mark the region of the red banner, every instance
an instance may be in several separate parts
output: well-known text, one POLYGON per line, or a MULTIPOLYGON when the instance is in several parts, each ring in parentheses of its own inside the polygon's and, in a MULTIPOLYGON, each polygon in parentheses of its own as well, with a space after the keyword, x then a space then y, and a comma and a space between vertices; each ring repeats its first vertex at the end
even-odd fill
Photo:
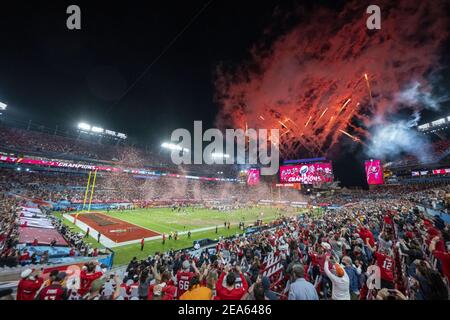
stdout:
POLYGON ((64 168, 78 169, 87 170, 95 170, 107 172, 121 172, 126 173, 146 175, 161 176, 166 176, 178 178, 195 179, 199 180, 216 181, 236 181, 233 179, 206 177, 190 176, 174 174, 158 173, 145 170, 133 169, 129 169, 116 167, 106 166, 99 166, 86 164, 74 163, 59 161, 46 160, 27 158, 22 158, 0 155, 0 161, 10 163, 29 165, 47 166, 51 167, 64 168))
POLYGON ((433 175, 441 175, 450 174, 450 168, 446 168, 448 169, 437 169, 433 170, 433 175))
POLYGON ((367 160, 369 161, 365 161, 365 167, 367 182, 370 185, 377 185, 384 184, 383 173, 383 171, 380 160, 367 160))
POLYGON ((257 168, 251 168, 248 170, 247 183, 249 185, 257 185, 260 181, 260 170, 257 168))

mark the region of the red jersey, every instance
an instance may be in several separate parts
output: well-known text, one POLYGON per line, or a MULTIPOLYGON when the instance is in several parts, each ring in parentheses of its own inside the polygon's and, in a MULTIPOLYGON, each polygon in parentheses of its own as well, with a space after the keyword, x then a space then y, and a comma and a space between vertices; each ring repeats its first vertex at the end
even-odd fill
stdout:
POLYGON ((93 281, 94 281, 102 276, 104 274, 101 272, 89 273, 89 274, 85 271, 87 270, 82 270, 80 274, 80 287, 78 291, 78 293, 82 296, 86 294, 90 289, 93 281))
POLYGON ((66 299, 67 294, 66 293, 66 289, 64 288, 59 284, 52 284, 50 285, 45 287, 40 291, 39 295, 39 299, 42 300, 62 300, 66 299))
POLYGON ((217 282, 216 287, 217 300, 240 300, 245 293, 246 293, 248 289, 248 285, 246 280, 242 273, 240 275, 240 279, 243 285, 238 288, 234 288, 230 290, 223 286, 223 283, 226 273, 224 272, 223 271, 217 282))
POLYGON ((395 264, 394 260, 390 257, 386 255, 382 254, 378 252, 373 253, 377 263, 377 264, 380 269, 381 277, 381 279, 389 282, 393 282, 394 280, 394 268, 395 264))
POLYGON ((178 271, 176 276, 177 280, 177 297, 179 297, 185 292, 189 289, 190 282, 193 277, 195 276, 195 272, 186 271, 188 272, 182 271, 178 271))
POLYGON ((442 251, 435 250, 434 252, 433 250, 433 255, 441 262, 442 272, 446 278, 450 281, 450 253, 442 251))
POLYGON ((331 256, 331 254, 329 253, 319 254, 314 252, 310 254, 312 266, 319 266, 321 274, 322 273, 324 272, 324 267, 325 259, 327 256, 331 256))
POLYGON ((21 262, 23 261, 30 260, 30 256, 29 252, 24 252, 26 253, 22 253, 19 258, 20 263, 21 262))
POLYGON ((384 216, 384 223, 388 225, 392 225, 392 220, 390 216, 389 215, 385 215, 387 216, 384 216))
POLYGON ((37 292, 40 288, 44 281, 43 278, 40 277, 34 280, 28 279, 21 279, 18 284, 17 293, 17 300, 34 300, 35 296, 37 292))
POLYGON ((364 228, 359 231, 359 235, 364 242, 364 243, 368 243, 366 241, 367 238, 369 238, 369 241, 368 241, 371 247, 374 247, 375 245, 374 237, 371 231, 365 228, 364 228))

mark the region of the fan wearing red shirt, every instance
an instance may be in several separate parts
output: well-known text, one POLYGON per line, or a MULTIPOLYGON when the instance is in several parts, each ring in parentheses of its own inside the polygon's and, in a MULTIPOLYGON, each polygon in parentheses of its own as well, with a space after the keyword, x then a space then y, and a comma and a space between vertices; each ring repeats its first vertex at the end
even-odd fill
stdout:
POLYGON ((376 245, 375 244, 374 237, 372 233, 369 229, 365 228, 361 228, 359 232, 358 233, 361 238, 364 242, 364 243, 368 244, 366 243, 368 242, 372 247, 376 245), (369 240, 367 242, 367 237, 369 240))
POLYGON ((239 266, 236 266, 236 270, 239 274, 242 285, 238 289, 236 286, 236 276, 234 272, 229 272, 229 267, 227 266, 219 278, 216 284, 216 292, 218 300, 240 300, 245 293, 247 293, 248 288, 248 284, 244 276, 241 272, 239 266))
POLYGON ((33 270, 29 269, 25 269, 21 274, 21 279, 18 284, 17 293, 17 300, 34 300, 37 292, 42 285, 44 281, 42 277, 38 274, 35 276, 32 275, 33 270))
POLYGON ((44 287, 40 292, 38 296, 39 300, 66 300, 67 298, 67 289, 62 286, 62 284, 66 276, 66 273, 62 272, 60 272, 55 278, 50 285, 44 287))
POLYGON ((311 260, 312 266, 318 266, 321 274, 324 272, 324 267, 325 261, 327 256, 331 256, 331 253, 326 250, 330 250, 332 248, 328 245, 325 249, 322 245, 317 248, 317 252, 311 251, 309 253, 311 260))
POLYGON ((437 243, 441 242, 442 240, 438 237, 436 237, 432 239, 429 249, 438 260, 440 261, 443 275, 450 281, 450 255, 449 253, 439 249, 436 247, 437 243))
POLYGON ((190 269, 191 264, 188 260, 184 260, 182 264, 182 269, 178 271, 176 275, 177 283, 177 291, 176 296, 179 297, 189 289, 189 286, 192 278, 197 274, 199 274, 199 272, 195 264, 196 263, 192 263, 192 267, 193 267, 195 272, 191 272, 190 269))
POLYGON ((394 289, 394 275, 395 261, 388 255, 383 252, 377 252, 374 252, 374 257, 376 260, 377 265, 380 269, 381 285, 382 288, 394 289))
POLYGON ((30 255, 27 249, 25 249, 22 253, 19 258, 19 262, 22 263, 23 263, 31 259, 30 256, 30 255))
POLYGON ((89 292, 90 289, 92 284, 96 279, 100 278, 103 274, 103 272, 95 272, 95 267, 97 266, 93 263, 89 263, 86 267, 86 269, 83 268, 83 269, 80 274, 80 287, 78 291, 78 293, 82 296, 89 292))

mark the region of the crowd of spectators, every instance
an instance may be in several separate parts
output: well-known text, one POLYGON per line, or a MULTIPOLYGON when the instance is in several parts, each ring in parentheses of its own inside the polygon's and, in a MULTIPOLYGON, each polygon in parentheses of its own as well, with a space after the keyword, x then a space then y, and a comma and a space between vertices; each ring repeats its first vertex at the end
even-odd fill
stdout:
POLYGON ((1 146, 11 149, 23 154, 30 153, 50 153, 63 155, 67 154, 82 157, 89 159, 106 160, 111 160, 118 157, 117 149, 114 145, 96 143, 80 140, 73 139, 57 135, 53 135, 37 131, 14 128, 8 126, 2 125, 0 132, 0 136, 1 146))
POLYGON ((18 241, 19 233, 19 223, 17 211, 17 208, 20 203, 16 198, 8 196, 0 192, 0 267, 5 266, 11 266, 16 265, 19 257, 19 252, 15 248, 18 241))
MULTIPOLYGON (((188 199, 195 200, 218 199, 238 199, 242 202, 257 201, 261 199, 271 199, 274 191, 266 184, 262 183, 256 187, 238 183, 188 179, 162 176, 145 179, 140 176, 127 173, 117 173, 99 172, 97 176, 93 203, 147 202, 152 200, 171 199, 188 199)), ((88 176, 87 172, 34 171, 16 170, 8 168, 0 168, 0 192, 7 192, 17 194, 22 196, 56 202, 64 200, 74 203, 81 203, 84 197, 88 176)), ((291 189, 282 191, 282 198, 288 200, 294 200, 299 198, 297 190, 291 189)))
POLYGON ((126 142, 119 143, 105 139, 89 137, 84 137, 80 133, 76 136, 51 134, 35 130, 28 130, 0 124, 0 150, 9 153, 13 153, 17 156, 22 155, 46 157, 52 159, 64 159, 91 164, 98 161, 107 164, 144 168, 164 169, 173 173, 187 172, 198 175, 212 175, 216 176, 219 171, 226 175, 229 175, 236 172, 232 166, 216 165, 204 166, 198 173, 198 166, 190 165, 186 165, 174 166, 170 160, 169 153, 152 152, 145 148, 136 146, 130 143, 126 142))
POLYGON ((428 216, 418 210, 415 203, 401 197, 393 199, 382 199, 375 197, 333 210, 328 210, 320 217, 310 214, 303 214, 293 218, 281 218, 257 232, 220 240, 214 247, 193 251, 181 250, 156 253, 144 260, 132 259, 123 274, 108 272, 93 264, 86 265, 81 272, 79 287, 74 287, 70 276, 57 273, 47 286, 58 286, 64 293, 55 298, 46 296, 48 288, 40 282, 39 275, 24 274, 22 282, 34 281, 36 290, 29 298, 48 299, 73 299, 170 300, 175 299, 202 300, 206 299, 225 300, 275 300, 279 299, 300 300, 357 300, 447 300, 450 273, 449 248, 450 235, 449 226, 438 216, 428 216))

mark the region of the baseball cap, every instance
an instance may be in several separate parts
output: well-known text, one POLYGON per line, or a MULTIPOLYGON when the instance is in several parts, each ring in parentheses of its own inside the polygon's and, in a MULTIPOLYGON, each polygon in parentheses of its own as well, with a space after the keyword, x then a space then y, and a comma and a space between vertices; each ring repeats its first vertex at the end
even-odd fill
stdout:
POLYGON ((184 260, 186 261, 183 261, 182 266, 183 269, 188 269, 190 268, 190 264, 188 260, 184 260))
POLYGON ((335 263, 336 276, 341 277, 343 277, 345 273, 344 269, 339 265, 341 264, 335 263))
POLYGON ((32 271, 32 269, 28 269, 30 268, 24 270, 24 272, 23 270, 21 274, 21 278, 27 278, 31 275, 32 271))

